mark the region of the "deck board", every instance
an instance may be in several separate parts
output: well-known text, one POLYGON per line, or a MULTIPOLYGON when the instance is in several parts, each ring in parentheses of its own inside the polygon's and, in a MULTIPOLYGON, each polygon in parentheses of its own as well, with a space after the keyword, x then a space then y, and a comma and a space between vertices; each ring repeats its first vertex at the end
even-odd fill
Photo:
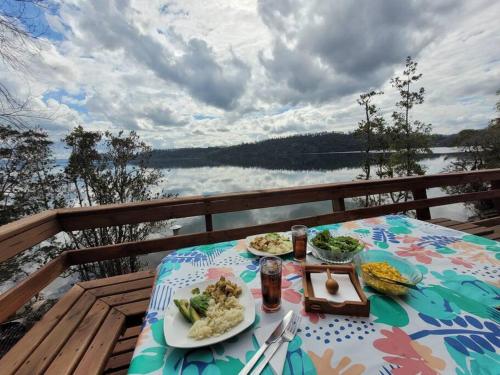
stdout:
POLYGON ((4 355, 0 361, 0 368, 7 374, 14 373, 33 351, 52 330, 83 293, 85 289, 75 285, 61 298, 59 302, 50 309, 43 317, 40 321, 36 323, 30 331, 12 348, 4 355))
POLYGON ((98 300, 95 303, 75 332, 60 351, 47 370, 48 373, 59 374, 70 374, 77 365, 79 360, 84 353, 93 338, 100 327, 110 308, 106 303, 98 300))
POLYGON ((40 374, 47 368, 62 346, 63 346, 90 309, 95 301, 95 297, 90 294, 84 293, 50 333, 33 352, 28 358, 20 367, 16 373, 29 375, 40 374))

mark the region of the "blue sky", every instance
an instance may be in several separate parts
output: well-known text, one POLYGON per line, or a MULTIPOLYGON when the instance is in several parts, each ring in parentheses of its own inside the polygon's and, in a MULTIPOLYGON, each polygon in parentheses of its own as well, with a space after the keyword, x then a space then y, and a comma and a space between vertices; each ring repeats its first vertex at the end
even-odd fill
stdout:
MULTIPOLYGON (((15 73, 4 67, 0 70, 1 80, 20 97, 32 97, 32 106, 46 116, 37 122, 57 141, 76 124, 95 130, 134 130, 156 148, 231 144, 305 132, 353 130, 364 114, 355 101, 360 93, 377 88, 386 93, 376 101, 389 121, 397 97, 388 80, 401 70, 405 57, 410 54, 418 61, 426 96, 426 102, 414 111, 414 118, 433 124, 435 133, 452 133, 463 129, 484 127, 494 115, 495 92, 500 86, 500 30, 497 16, 500 12, 500 2, 368 0, 364 1, 274 0, 203 3, 193 0, 178 1, 96 1, 66 0, 48 3, 44 8, 28 9, 29 23, 38 38, 39 53, 27 55, 28 73, 15 73)), ((12 1, 2 2, 3 11, 10 9, 12 1)))

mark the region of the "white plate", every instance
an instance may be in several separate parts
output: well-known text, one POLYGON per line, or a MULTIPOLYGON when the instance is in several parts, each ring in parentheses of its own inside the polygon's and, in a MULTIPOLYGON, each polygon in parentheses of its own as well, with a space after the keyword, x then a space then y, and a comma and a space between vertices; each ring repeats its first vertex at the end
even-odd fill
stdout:
POLYGON ((253 324, 255 317, 255 303, 252 294, 241 279, 228 277, 228 279, 240 286, 242 290, 242 294, 238 299, 244 310, 244 320, 228 331, 221 335, 198 340, 188 337, 188 332, 191 326, 184 318, 173 301, 173 299, 188 299, 193 296, 191 292, 194 288, 198 287, 201 291, 205 290, 207 286, 216 282, 216 280, 209 280, 193 284, 189 286, 177 290, 172 299, 165 312, 164 321, 164 334, 167 345, 178 348, 196 348, 214 344, 228 339, 238 334, 253 324))
MULTIPOLYGON (((260 251, 252 247, 251 247, 250 243, 257 237, 266 235, 266 233, 262 234, 256 235, 246 237, 245 242, 246 240, 246 247, 249 252, 257 256, 281 256, 293 253, 293 246, 289 251, 279 254, 272 254, 269 252, 260 251)), ((290 241, 292 240, 291 236, 291 232, 275 232, 286 237, 290 239, 290 241)))

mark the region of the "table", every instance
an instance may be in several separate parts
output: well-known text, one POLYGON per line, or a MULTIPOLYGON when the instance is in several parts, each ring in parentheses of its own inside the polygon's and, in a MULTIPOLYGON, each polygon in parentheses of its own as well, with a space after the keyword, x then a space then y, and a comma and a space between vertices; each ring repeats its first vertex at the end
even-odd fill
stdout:
MULTIPOLYGON (((365 291, 371 302, 370 318, 304 313, 302 301, 302 286, 299 266, 287 257, 283 265, 282 302, 285 311, 291 308, 301 313, 303 317, 299 333, 289 345, 283 374, 429 374, 442 373, 473 374, 497 374, 500 367, 500 326, 499 313, 494 307, 500 305, 500 243, 399 215, 392 215, 317 227, 313 230, 331 229, 339 234, 356 234, 365 244, 367 249, 381 249, 390 251, 416 264, 425 276, 418 290, 411 290, 407 297, 390 297, 374 293, 365 287, 365 291)), ((216 280, 223 275, 239 276, 250 287, 257 302, 257 318, 254 325, 259 326, 263 313, 260 309, 260 279, 258 273, 258 259, 245 250, 244 240, 181 249, 166 256, 158 267, 154 290, 129 370, 129 374, 236 374, 257 349, 258 345, 251 328, 223 343, 195 350, 184 350, 167 347, 163 337, 163 314, 176 289, 207 278, 216 280)), ((266 368, 265 373, 270 374, 271 370, 266 368)))

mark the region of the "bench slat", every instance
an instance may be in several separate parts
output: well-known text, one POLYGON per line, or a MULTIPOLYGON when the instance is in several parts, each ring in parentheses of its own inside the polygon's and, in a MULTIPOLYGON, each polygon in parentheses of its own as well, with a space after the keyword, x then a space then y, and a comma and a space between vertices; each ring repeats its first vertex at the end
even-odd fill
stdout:
POLYGON ((36 323, 26 335, 12 348, 8 351, 0 361, 0 366, 2 373, 9 374, 14 373, 17 369, 51 331, 61 319, 74 304, 84 291, 81 287, 75 285, 44 315, 40 321, 36 323))
POLYGON ((149 300, 152 292, 152 288, 141 289, 136 291, 104 297, 100 299, 111 306, 115 306, 133 302, 144 300, 149 300))
POLYGON ((70 374, 77 365, 79 360, 84 353, 111 308, 104 302, 97 300, 89 312, 76 330, 58 354, 47 370, 48 373, 59 374, 70 374))
POLYGON ((104 286, 122 283, 130 281, 137 280, 145 278, 154 277, 156 271, 152 270, 142 271, 138 272, 105 278, 92 280, 78 283, 82 288, 87 289, 91 289, 104 286))
POLYGON ((104 286, 88 290, 91 293, 97 297, 103 297, 123 293, 129 292, 150 287, 152 287, 154 281, 153 277, 146 278, 107 286, 104 286))
POLYGON ((125 316, 115 309, 111 309, 104 321, 96 336, 95 336, 83 357, 74 372, 75 375, 84 375, 101 373, 105 366, 111 352, 115 344, 123 329, 125 321, 125 316))
POLYGON ((142 300, 144 301, 140 301, 122 305, 116 306, 114 308, 118 310, 127 316, 140 315, 144 315, 147 309, 149 304, 149 300, 142 300))
POLYGON ((64 316, 61 320, 51 332, 33 352, 21 366, 18 371, 19 374, 31 375, 36 374, 43 373, 46 368, 57 354, 61 347, 63 346, 90 309, 95 300, 94 296, 88 293, 84 293, 73 306, 64 316))

